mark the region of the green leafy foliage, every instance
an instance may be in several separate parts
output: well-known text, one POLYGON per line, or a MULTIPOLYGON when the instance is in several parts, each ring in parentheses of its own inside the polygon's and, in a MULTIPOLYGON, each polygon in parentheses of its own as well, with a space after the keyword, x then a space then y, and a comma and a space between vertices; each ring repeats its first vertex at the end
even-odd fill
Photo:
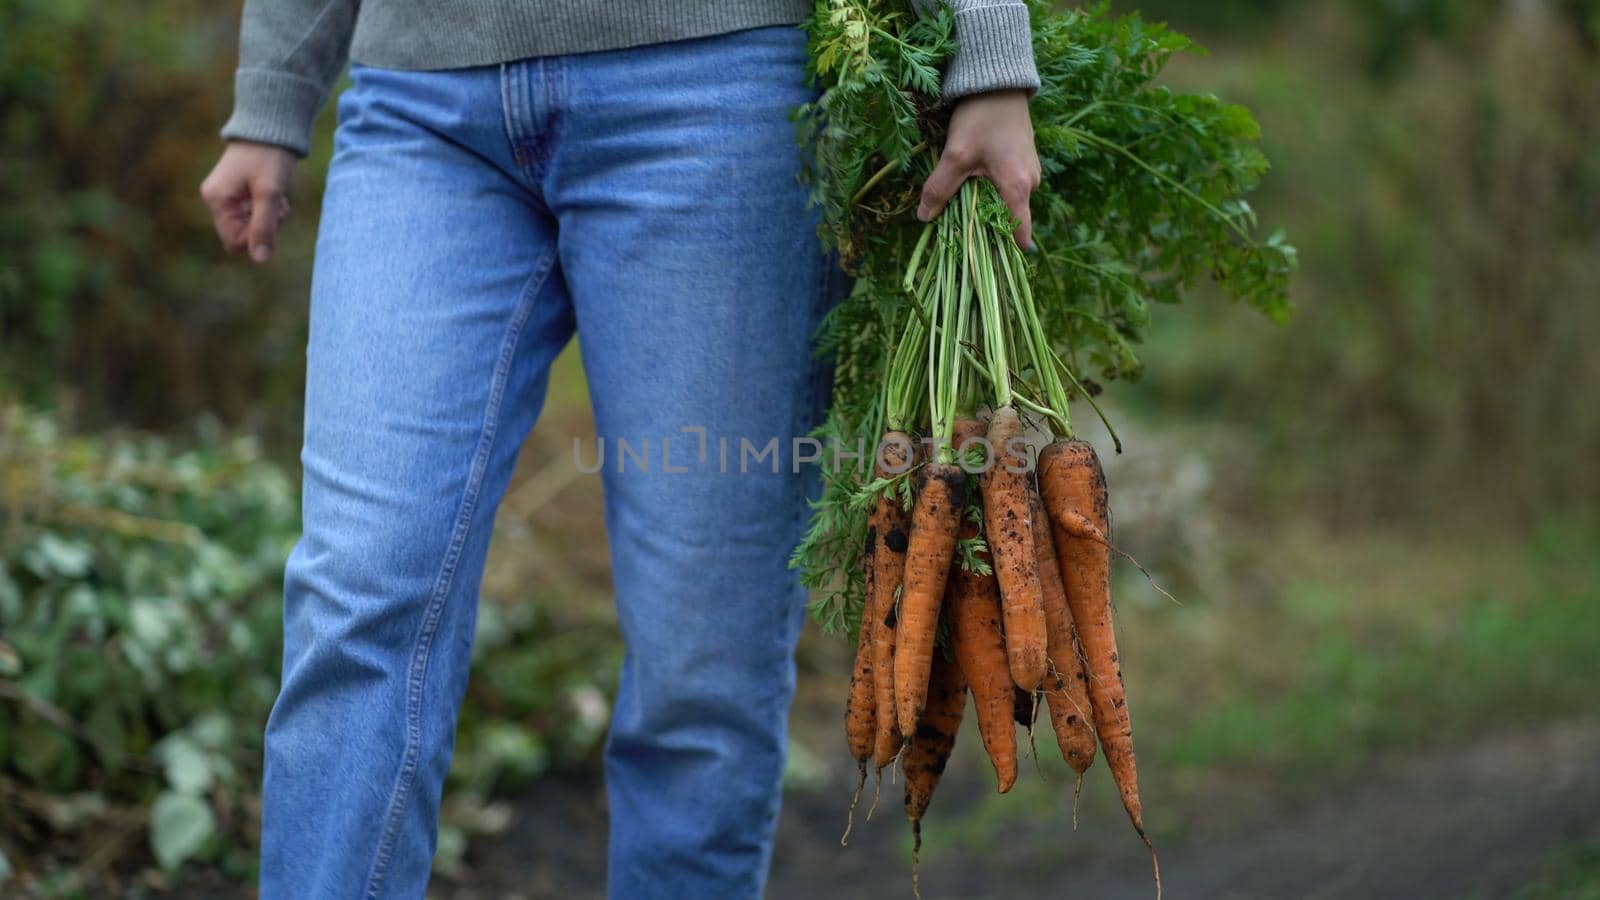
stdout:
POLYGON ((1176 93, 1154 81, 1173 54, 1192 49, 1188 38, 1130 16, 1113 20, 1100 7, 1066 16, 1046 15, 1036 21, 1036 52, 1044 85, 1033 104, 1044 179, 1037 196, 1036 229, 1041 250, 1035 292, 1041 310, 1077 372, 1097 372, 1107 378, 1138 375, 1141 366, 1134 349, 1148 334, 1151 303, 1173 303, 1207 278, 1277 321, 1288 317, 1288 280, 1295 266, 1295 253, 1279 232, 1257 241, 1254 212, 1243 198, 1269 166, 1256 144, 1261 131, 1247 110, 1208 95, 1176 93))
MULTIPOLYGON (((299 530, 299 497, 289 473, 263 456, 254 441, 205 426, 194 440, 182 443, 129 433, 90 437, 64 435, 52 418, 0 405, 0 846, 16 883, 40 893, 103 894, 92 880, 96 873, 149 861, 169 871, 200 860, 247 879, 254 863, 262 730, 277 688, 281 653, 282 567, 299 530)), ((617 661, 611 632, 570 630, 528 602, 482 605, 470 700, 462 713, 448 795, 479 807, 489 793, 590 755, 605 730, 617 661)), ((444 825, 458 851, 474 822, 447 818, 444 825)))
POLYGON ((1429 532, 1443 523, 1526 527, 1546 516, 1600 503, 1593 447, 1600 446, 1600 364, 1590 336, 1600 332, 1600 153, 1600 50, 1549 4, 1507 6, 1455 42, 1420 45, 1408 68, 1383 78, 1348 78, 1369 45, 1366 36, 1318 25, 1345 7, 1332 4, 1252 51, 1200 62, 1182 72, 1184 82, 1213 84, 1248 103, 1265 126, 1274 173, 1255 199, 1263 215, 1284 222, 1306 251, 1295 295, 1306 311, 1283 329, 1266 329, 1242 311, 1201 304, 1176 309, 1152 338, 1148 353, 1160 361, 1121 407, 1160 411, 1162 418, 1225 426, 1244 439, 1257 461, 1227 494, 1240 515, 1282 508, 1341 530, 1402 522, 1429 532))
POLYGON ((151 843, 157 860, 163 868, 175 869, 201 849, 216 830, 215 818, 203 797, 187 791, 174 790, 164 792, 157 797, 151 808, 151 843))
POLYGON ((12 862, 33 877, 52 865, 51 855, 76 856, 104 829, 125 835, 136 853, 142 831, 158 865, 171 869, 196 856, 243 868, 248 861, 228 851, 244 839, 257 780, 260 725, 276 691, 282 563, 299 527, 294 484, 282 470, 262 458, 254 443, 207 429, 195 447, 179 449, 162 440, 129 435, 98 442, 61 435, 53 420, 9 407, 0 411, 0 655, 0 796, 0 831, 22 842, 12 862))
MULTIPOLYGON (((1065 14, 1043 0, 1030 5, 1035 56, 1043 85, 1031 104, 1044 178, 1033 200, 1036 250, 1026 274, 1044 331, 1079 393, 1100 390, 1096 380, 1138 377, 1143 365, 1136 350, 1149 333, 1153 305, 1175 303, 1203 282, 1281 322, 1289 315, 1288 288, 1296 253, 1280 232, 1258 239, 1255 213, 1244 198, 1269 167, 1257 144, 1261 131, 1248 111, 1206 94, 1182 94, 1156 82, 1172 55, 1193 49, 1187 37, 1134 16, 1115 17, 1105 4, 1065 14)), ((956 39, 948 9, 919 19, 906 4, 879 0, 818 0, 808 26, 819 98, 799 112, 801 140, 817 144, 809 176, 825 242, 837 247, 846 269, 857 278, 853 293, 824 322, 817 345, 836 360, 835 390, 821 439, 872 446, 882 429, 890 357, 910 314, 903 278, 923 230, 911 213, 943 138, 945 112, 925 71, 950 56, 956 39)), ((859 609, 865 507, 859 498, 876 490, 860 472, 829 473, 808 534, 793 559, 818 595, 812 610, 825 629, 852 628, 859 609)))
POLYGON ((223 145, 217 134, 231 104, 240 7, 192 0, 157 0, 115 7, 72 0, 0 0, 0 207, 0 384, 33 404, 71 401, 80 420, 166 427, 204 413, 235 421, 266 407, 276 415, 259 417, 257 427, 288 444, 297 437, 289 417, 275 414, 300 406, 307 266, 326 150, 300 165, 292 195, 295 211, 271 267, 253 267, 223 253, 197 189, 223 145))

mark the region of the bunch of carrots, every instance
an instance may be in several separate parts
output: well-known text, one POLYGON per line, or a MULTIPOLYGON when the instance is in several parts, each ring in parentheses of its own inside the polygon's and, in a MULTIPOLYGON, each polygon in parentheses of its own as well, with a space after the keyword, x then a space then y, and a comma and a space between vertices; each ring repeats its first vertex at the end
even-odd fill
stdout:
POLYGON ((1030 723, 1042 695, 1063 758, 1081 778, 1095 758, 1097 737, 1137 833, 1150 845, 1142 820, 1129 712, 1112 621, 1108 493, 1094 447, 1072 437, 1061 365, 1042 330, 1009 214, 987 181, 968 181, 949 211, 924 229, 905 275, 907 319, 885 386, 886 428, 875 455, 876 499, 869 515, 864 559, 865 597, 846 716, 848 743, 860 769, 857 801, 870 764, 880 775, 898 759, 904 774, 906 811, 920 849, 920 825, 955 742, 970 692, 982 741, 1004 794, 1017 779, 1018 750, 1014 718, 1030 723), (1025 441, 1025 418, 1049 426, 1058 437, 1038 451, 1036 466, 1025 441))
POLYGON ((1136 830, 1149 847, 1140 804, 1128 701, 1122 681, 1110 594, 1111 541, 1106 482, 1095 449, 1075 436, 1067 402, 1094 403, 1102 381, 1138 378, 1153 308, 1179 302, 1202 280, 1279 322, 1287 318, 1295 251, 1280 232, 1258 238, 1256 216, 1245 197, 1268 168, 1250 112, 1208 94, 1178 92, 1157 80, 1169 58, 1192 47, 1186 37, 1133 15, 1114 15, 1105 1, 1064 12, 1051 0, 1027 0, 1041 85, 1030 101, 1043 179, 1031 202, 1035 253, 1022 254, 1012 236, 1016 223, 988 181, 971 179, 936 221, 920 224, 911 213, 944 141, 948 110, 939 100, 940 72, 957 43, 953 16, 947 7, 896 0, 817 0, 807 26, 817 98, 797 114, 821 236, 855 280, 852 292, 824 320, 815 345, 833 360, 834 381, 828 417, 815 436, 836 447, 878 447, 864 467, 823 469, 824 488, 792 561, 813 593, 812 615, 824 629, 858 636, 846 717, 849 747, 860 767, 857 801, 870 767, 901 769, 915 841, 972 696, 979 732, 1003 794, 1018 778, 1016 720, 1032 726, 1042 700, 1064 759, 1081 777, 1101 752, 1136 830))

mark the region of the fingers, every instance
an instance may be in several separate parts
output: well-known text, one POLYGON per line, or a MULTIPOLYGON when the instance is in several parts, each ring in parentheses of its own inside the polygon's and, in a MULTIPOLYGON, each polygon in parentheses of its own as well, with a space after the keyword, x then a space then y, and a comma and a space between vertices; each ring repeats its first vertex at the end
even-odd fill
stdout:
POLYGON ((264 263, 271 259, 279 226, 288 212, 287 200, 281 188, 269 182, 258 181, 252 186, 248 227, 245 235, 250 257, 255 263, 264 263))
POLYGON ((975 176, 987 176, 993 181, 1002 199, 1020 224, 1013 235, 1023 250, 1032 250, 1032 221, 1030 203, 1031 194, 1041 183, 1041 173, 1036 165, 1013 164, 998 172, 991 172, 989 167, 958 149, 948 149, 924 184, 917 213, 919 220, 929 221, 941 213, 966 179, 975 176))
POLYGON ((214 227, 225 250, 230 253, 238 253, 244 249, 249 207, 248 192, 244 184, 231 185, 214 173, 201 184, 200 193, 212 215, 214 227))
POLYGON ((1039 183, 1039 175, 1031 171, 1021 170, 1014 170, 1005 174, 994 177, 993 180, 1002 199, 1019 223, 1014 235, 1019 247, 1024 250, 1032 250, 1032 227, 1030 201, 1031 195, 1039 183))
POLYGON ((972 161, 969 154, 954 146, 948 148, 924 184, 917 213, 918 220, 927 222, 939 215, 969 175, 973 173, 972 161))
POLYGON ((1028 205, 1024 203, 1019 210, 1013 206, 1012 211, 1019 219, 1019 226, 1014 233, 1014 237, 1019 247, 1027 252, 1033 250, 1031 211, 1028 205))
POLYGON ((946 165, 947 156, 929 177, 925 183, 917 215, 920 220, 928 221, 940 214, 967 177, 987 175, 994 183, 1000 196, 1019 223, 1014 236, 1020 248, 1031 251, 1033 245, 1030 200, 1032 192, 1038 187, 1041 178, 1034 172, 1021 170, 1002 175, 991 175, 983 170, 954 164, 946 165))
POLYGON ((231 141, 215 167, 200 186, 200 193, 212 214, 214 227, 225 250, 230 253, 248 252, 253 261, 261 263, 270 259, 274 251, 277 233, 290 208, 286 196, 294 161, 293 153, 280 147, 243 141, 231 141))

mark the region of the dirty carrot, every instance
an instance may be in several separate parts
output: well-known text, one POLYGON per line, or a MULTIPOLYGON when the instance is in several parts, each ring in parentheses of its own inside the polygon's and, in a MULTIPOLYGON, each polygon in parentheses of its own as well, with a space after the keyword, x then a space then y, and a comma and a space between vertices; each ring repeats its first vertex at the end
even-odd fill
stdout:
POLYGON ((1142 820, 1130 716, 1114 632, 1110 594, 1109 509, 1106 482, 1097 454, 1086 441, 1056 441, 1040 453, 1039 472, 1043 501, 1052 521, 1052 531, 1065 583, 1069 609, 1085 656, 1093 717, 1105 758, 1132 824, 1152 854, 1158 898, 1160 893, 1159 864, 1142 820))
MULTIPOLYGON (((894 696, 894 658, 897 640, 896 604, 904 573, 910 517, 897 496, 890 490, 879 495, 869 520, 869 528, 875 540, 871 562, 872 574, 864 615, 870 615, 873 621, 872 661, 874 674, 875 714, 874 766, 879 773, 892 762, 902 743, 894 696)), ((911 438, 902 432, 885 432, 879 446, 876 474, 880 479, 902 471, 910 464, 911 438)))
MULTIPOLYGON (((866 777, 867 763, 872 757, 872 748, 877 727, 877 695, 872 679, 872 651, 874 647, 874 622, 870 614, 862 611, 861 624, 861 636, 856 643, 856 663, 850 674, 850 700, 845 707, 845 737, 850 743, 850 754, 861 766, 862 777, 866 777)), ((874 535, 869 530, 866 540, 874 540, 874 535)))
POLYGON ((1042 684, 1046 668, 1046 627, 1034 541, 1025 458, 1020 443, 1024 432, 1021 420, 1014 407, 1002 407, 995 412, 987 437, 994 451, 993 463, 985 474, 982 486, 985 528, 1002 599, 1005 640, 1012 679, 1018 687, 1031 692, 1042 684))
POLYGON ((1035 544, 1048 632, 1047 648, 1048 668, 1045 683, 1045 697, 1058 745, 1064 759, 1080 777, 1092 764, 1097 748, 1086 672, 1083 664, 1050 525, 1038 494, 1030 494, 1030 502, 1034 511, 1035 544))
POLYGON ((959 663, 950 659, 942 651, 934 653, 928 688, 928 700, 905 752, 902 763, 906 787, 905 810, 912 827, 914 840, 913 892, 920 898, 917 868, 920 860, 921 823, 953 749, 965 709, 967 682, 959 663))
POLYGON ((859 628, 858 643, 853 665, 846 712, 846 736, 852 757, 857 760, 863 779, 873 751, 876 725, 876 700, 873 662, 875 619, 870 610, 875 576, 873 561, 876 554, 877 537, 875 528, 869 524, 865 547, 864 560, 866 590, 864 606, 859 628))
MULTIPOLYGON (((1013 686, 1001 629, 1001 613, 998 587, 992 572, 981 575, 956 565, 952 566, 948 608, 952 646, 957 660, 966 676, 973 699, 981 738, 996 773, 999 793, 1006 793, 1014 785, 1017 774, 1017 749, 1015 729, 1012 723, 1013 686)), ((964 519, 960 533, 961 540, 973 537, 978 533, 977 523, 964 519)), ((956 423, 956 439, 959 447, 963 434, 963 426, 982 426, 969 420, 956 423)))
POLYGON ((852 756, 858 762, 863 776, 873 753, 876 723, 874 671, 872 661, 874 642, 874 621, 870 615, 863 615, 847 706, 846 721, 847 740, 852 756))
POLYGON ((905 561, 904 578, 900 601, 893 673, 896 713, 903 740, 911 738, 926 701, 938 619, 966 498, 965 475, 957 465, 932 461, 918 471, 918 489, 912 513, 912 523, 905 561))
POLYGON ((875 574, 873 567, 876 539, 875 529, 869 525, 864 556, 866 587, 866 603, 860 623, 857 649, 852 672, 846 711, 846 736, 851 755, 858 763, 858 780, 850 804, 845 832, 841 837, 841 844, 847 843, 853 820, 853 814, 859 802, 866 779, 868 762, 873 758, 877 723, 876 698, 873 667, 875 620, 870 610, 875 574))

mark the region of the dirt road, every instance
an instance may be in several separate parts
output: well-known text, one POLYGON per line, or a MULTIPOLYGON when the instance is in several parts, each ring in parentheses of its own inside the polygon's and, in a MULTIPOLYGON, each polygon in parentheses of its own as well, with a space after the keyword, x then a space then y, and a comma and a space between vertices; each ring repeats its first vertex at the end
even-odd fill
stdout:
MULTIPOLYGON (((1286 900, 1343 898, 1413 900, 1503 897, 1529 880, 1552 849, 1578 840, 1600 840, 1600 720, 1554 724, 1538 731, 1493 737, 1465 747, 1378 763, 1364 784, 1300 802, 1265 825, 1195 821, 1189 835, 1162 848, 1165 895, 1173 900, 1286 900)), ((469 856, 470 874, 459 880, 438 882, 430 895, 445 900, 525 900, 603 896, 604 823, 598 786, 592 779, 538 784, 516 801, 518 820, 508 835, 481 846, 469 856)), ((1003 852, 944 853, 922 867, 924 898, 1058 897, 1109 900, 1153 897, 1147 864, 1138 854, 1136 841, 1119 820, 1117 826, 1062 832, 1046 840, 1006 834, 1003 852)), ((786 800, 768 896, 774 900, 844 900, 910 895, 897 797, 886 790, 879 820, 857 830, 849 848, 838 847, 844 785, 791 795, 786 800)), ((958 784, 941 812, 953 816, 986 785, 958 784)))

